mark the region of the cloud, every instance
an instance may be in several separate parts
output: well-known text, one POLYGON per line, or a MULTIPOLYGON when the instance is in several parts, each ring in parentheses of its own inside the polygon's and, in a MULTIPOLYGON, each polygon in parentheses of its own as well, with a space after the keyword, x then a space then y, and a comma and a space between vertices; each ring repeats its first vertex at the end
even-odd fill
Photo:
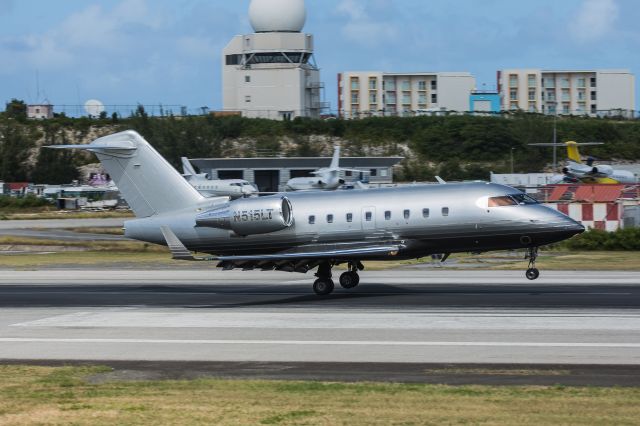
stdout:
POLYGON ((619 8, 616 0, 583 0, 581 7, 574 21, 569 24, 569 32, 574 39, 580 42, 588 42, 600 39, 608 35, 612 30, 619 15, 619 8))
POLYGON ((376 9, 393 8, 388 2, 355 0, 342 0, 337 9, 338 13, 347 17, 347 21, 342 28, 342 32, 345 37, 359 44, 367 46, 374 46, 383 42, 397 39, 399 32, 393 23, 386 19, 375 19, 371 15, 370 11, 376 11, 376 9))

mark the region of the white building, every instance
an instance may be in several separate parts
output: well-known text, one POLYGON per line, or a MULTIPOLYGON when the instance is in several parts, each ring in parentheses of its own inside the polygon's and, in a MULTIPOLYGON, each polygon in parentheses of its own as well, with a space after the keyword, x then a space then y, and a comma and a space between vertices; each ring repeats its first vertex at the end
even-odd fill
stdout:
POLYGON ((53 118, 53 105, 49 104, 34 104, 27 106, 27 118, 32 119, 49 119, 53 118))
POLYGON ((329 106, 322 100, 324 86, 320 81, 320 72, 313 57, 314 49, 313 35, 302 33, 306 17, 305 0, 252 0, 249 11, 251 23, 255 33, 235 36, 223 50, 222 67, 223 93, 223 110, 241 112, 243 116, 276 119, 289 119, 300 116, 318 118, 322 110, 329 106))
POLYGON ((359 72, 349 71, 338 74, 338 107, 340 115, 345 118, 352 118, 375 115, 398 115, 407 116, 428 114, 443 111, 468 111, 470 95, 475 87, 475 79, 470 73, 462 72, 385 73, 381 72, 359 72))
POLYGON ((498 89, 502 98, 502 109, 513 111, 518 110, 550 114, 566 114, 598 116, 611 115, 620 115, 632 117, 635 109, 635 76, 628 70, 551 70, 529 69, 507 69, 498 72, 498 89))

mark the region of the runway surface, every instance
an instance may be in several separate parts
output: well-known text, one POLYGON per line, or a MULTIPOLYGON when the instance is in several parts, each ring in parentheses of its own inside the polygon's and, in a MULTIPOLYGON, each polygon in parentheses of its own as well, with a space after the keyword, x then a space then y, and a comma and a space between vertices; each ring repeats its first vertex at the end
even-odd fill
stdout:
POLYGON ((526 281, 522 272, 398 270, 362 273, 362 284, 352 291, 339 288, 329 297, 316 297, 311 290, 312 275, 265 272, 217 271, 189 271, 63 271, 2 271, 0 281, 0 360, 64 360, 208 362, 274 363, 278 365, 304 363, 461 364, 542 365, 615 365, 631 367, 640 383, 640 288, 638 273, 610 272, 546 272, 535 282, 526 281))

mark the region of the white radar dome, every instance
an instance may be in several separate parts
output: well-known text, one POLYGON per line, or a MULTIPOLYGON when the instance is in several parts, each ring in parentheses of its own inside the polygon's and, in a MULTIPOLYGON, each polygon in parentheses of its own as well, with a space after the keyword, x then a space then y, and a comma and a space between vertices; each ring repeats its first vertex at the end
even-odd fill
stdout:
POLYGON ((301 32, 304 26, 306 19, 306 10, 304 0, 252 0, 250 5, 249 12, 250 22, 255 32, 301 32))

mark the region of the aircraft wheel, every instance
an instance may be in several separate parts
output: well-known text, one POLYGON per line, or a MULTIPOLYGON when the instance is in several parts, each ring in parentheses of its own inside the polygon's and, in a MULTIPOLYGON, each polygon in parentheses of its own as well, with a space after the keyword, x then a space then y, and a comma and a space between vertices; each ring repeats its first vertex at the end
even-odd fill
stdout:
POLYGON ((329 294, 333 292, 334 288, 334 282, 330 279, 317 279, 313 285, 313 289, 316 294, 321 296, 329 294))
POLYGON ((539 270, 536 268, 529 268, 526 272, 525 274, 527 279, 532 280, 534 280, 538 278, 540 273, 539 274, 539 270))
POLYGON ((340 275, 339 283, 343 288, 347 289, 351 289, 356 287, 359 283, 359 276, 356 272, 352 271, 347 271, 340 275))

